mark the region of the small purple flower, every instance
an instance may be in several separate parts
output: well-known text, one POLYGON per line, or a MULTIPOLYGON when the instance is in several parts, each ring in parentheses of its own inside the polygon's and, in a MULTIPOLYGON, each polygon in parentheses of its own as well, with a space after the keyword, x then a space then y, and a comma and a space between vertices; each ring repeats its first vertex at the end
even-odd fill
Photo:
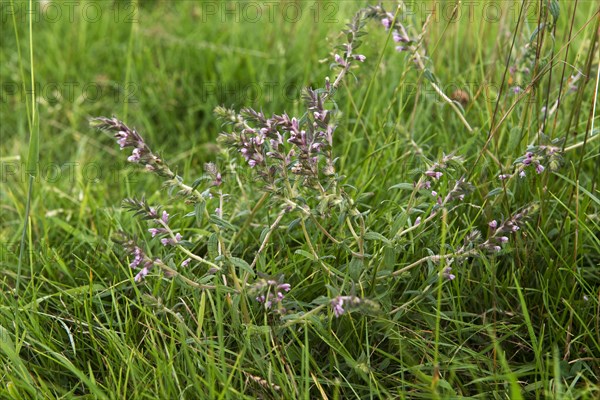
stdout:
POLYGON ((139 162, 141 153, 139 148, 135 148, 132 153, 132 155, 126 159, 130 162, 135 163, 139 162))
POLYGON ((497 177, 501 180, 505 180, 511 177, 511 175, 509 174, 501 174, 497 177))
MULTIPOLYGON (((342 58, 339 54, 335 54, 334 58, 336 63, 343 67, 346 67, 347 65, 347 64, 343 57, 342 58)), ((297 122, 296 124, 296 130, 297 128, 297 122)), ((293 121, 295 118, 292 120, 293 121)))
POLYGON ((133 254, 134 256, 134 260, 130 263, 130 267, 132 268, 136 268, 141 262, 143 259, 143 253, 140 247, 135 247, 133 254))
POLYGON ((164 224, 168 224, 169 216, 169 214, 165 211, 163 210, 162 216, 161 219, 162 220, 164 224))
POLYGON ((501 247, 499 246, 494 246, 493 249, 494 251, 499 252, 501 251, 501 247))
POLYGON ((522 178, 526 177, 526 174, 524 170, 521 170, 519 174, 520 178, 522 178))
POLYGON ((407 50, 409 48, 405 46, 396 46, 395 49, 398 52, 402 52, 407 50))
POLYGON ((439 179, 443 174, 442 172, 429 170, 425 172, 425 176, 426 175, 433 178, 434 179, 439 179))
POLYGON ((439 194, 435 191, 433 189, 431 193, 433 197, 435 197, 439 194))
POLYGON ((282 290, 286 292, 290 291, 291 289, 291 285, 288 283, 284 283, 279 285, 278 284, 278 289, 282 290))
POLYGON ((499 238, 499 241, 502 243, 507 243, 509 240, 509 238, 505 236, 503 236, 499 238))
POLYGON ((451 273, 452 269, 452 267, 445 267, 443 273, 442 272, 443 277, 447 280, 453 280, 457 277, 455 275, 451 273))
POLYGON ((360 62, 364 62, 366 59, 367 58, 363 55, 356 55, 355 54, 354 59, 360 62))
POLYGON ((182 237, 180 233, 176 233, 175 237, 173 238, 165 238, 161 239, 161 244, 162 242, 163 246, 171 245, 175 245, 181 241, 182 239, 182 237))
POLYGON ((514 86, 512 89, 512 90, 514 94, 518 94, 521 93, 522 90, 520 86, 514 86))
POLYGON ((251 167, 255 167, 257 163, 257 161, 253 159, 250 159, 248 162, 248 163, 250 166, 251 167))
POLYGON ((139 282, 143 280, 149 272, 149 271, 148 267, 143 267, 134 278, 135 283, 136 282, 139 282))
POLYGON ((536 171, 539 175, 540 174, 545 170, 545 168, 543 165, 539 164, 538 164, 536 166, 536 171))
POLYGON ((401 35, 398 31, 394 31, 393 34, 393 40, 396 42, 406 43, 409 42, 409 39, 403 35, 401 35))
POLYGON ((498 224, 496 220, 493 220, 488 223, 490 224, 488 224, 490 228, 495 229, 497 228, 498 224))
POLYGON ((332 308, 334 314, 336 318, 338 318, 342 315, 343 315, 345 311, 343 307, 344 302, 343 297, 339 296, 333 299, 332 299, 330 304, 332 308))
POLYGON ((419 217, 421 216, 417 217, 414 223, 414 226, 418 226, 421 222, 421 217, 419 217))
POLYGON ((191 258, 188 258, 181 263, 181 267, 187 267, 191 261, 191 258))
POLYGON ((382 25, 387 29, 389 29, 391 25, 392 20, 391 20, 388 18, 383 18, 381 21, 382 25))
POLYGON ((162 233, 162 230, 160 229, 155 228, 151 228, 147 230, 149 231, 147 232, 151 233, 152 237, 154 237, 158 234, 162 233))

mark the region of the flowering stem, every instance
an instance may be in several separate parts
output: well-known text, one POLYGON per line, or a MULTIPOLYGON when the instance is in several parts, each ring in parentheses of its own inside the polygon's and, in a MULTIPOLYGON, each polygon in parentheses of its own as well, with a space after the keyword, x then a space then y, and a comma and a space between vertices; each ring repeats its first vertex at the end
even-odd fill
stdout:
POLYGON ((162 270, 171 276, 175 276, 182 280, 185 283, 192 287, 202 290, 208 290, 215 289, 215 286, 209 285, 205 285, 199 284, 195 282, 184 276, 177 271, 164 264, 161 260, 157 259, 158 260, 153 260, 154 265, 158 266, 162 270))
POLYGON ((282 328, 286 328, 292 325, 293 324, 300 322, 317 313, 327 306, 327 304, 322 304, 305 313, 296 319, 292 320, 290 320, 281 326, 282 328))
POLYGON ((436 210, 435 212, 431 213, 429 217, 428 217, 419 224, 418 225, 414 225, 404 230, 397 233, 396 233, 395 237, 398 238, 414 230, 418 227, 421 226, 430 221, 437 216, 438 212, 436 210))
MULTIPOLYGON (((187 255, 191 258, 197 261, 208 265, 213 268, 219 270, 222 268, 217 265, 193 253, 186 248, 179 244, 177 244, 177 248, 187 255)), ((161 219, 156 220, 162 225, 164 229, 166 229, 168 233, 173 241, 173 243, 178 243, 175 235, 168 225, 161 219)))
MULTIPOLYGON (((391 276, 397 276, 402 274, 426 262, 431 261, 438 261, 445 260, 449 258, 460 257, 465 257, 477 254, 477 251, 475 249, 465 252, 459 251, 455 253, 442 255, 435 255, 427 256, 415 262, 392 273, 391 276)), ((377 279, 384 279, 389 276, 382 276, 377 279)))
MULTIPOLYGON (((287 212, 287 208, 283 208, 279 213, 277 217, 270 227, 264 238, 262 243, 253 260, 250 266, 250 269, 254 269, 258 261, 260 255, 267 245, 271 235, 278 226, 286 212, 287 212)), ((246 281, 247 275, 244 281, 246 281)))

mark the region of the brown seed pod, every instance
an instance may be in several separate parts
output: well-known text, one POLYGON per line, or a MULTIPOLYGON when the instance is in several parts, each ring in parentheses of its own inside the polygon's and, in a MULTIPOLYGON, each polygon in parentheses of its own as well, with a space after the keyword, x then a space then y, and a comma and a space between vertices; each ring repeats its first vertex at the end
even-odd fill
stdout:
POLYGON ((464 107, 469 103, 470 99, 469 94, 465 91, 461 89, 458 89, 454 91, 450 97, 453 100, 458 102, 464 107))

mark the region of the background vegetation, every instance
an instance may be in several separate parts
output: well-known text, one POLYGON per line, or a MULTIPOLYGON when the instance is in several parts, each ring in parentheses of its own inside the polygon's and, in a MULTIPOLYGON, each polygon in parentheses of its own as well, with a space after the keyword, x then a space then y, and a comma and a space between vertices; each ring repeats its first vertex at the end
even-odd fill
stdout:
MULTIPOLYGON (((310 232, 318 254, 347 277, 343 289, 377 304, 336 318, 327 308, 310 315, 315 299, 337 296, 301 233, 288 219, 275 233, 256 270, 275 277, 283 274, 292 287, 285 299, 294 316, 282 320, 245 295, 231 294, 221 276, 214 275, 215 290, 202 291, 156 273, 135 284, 126 254, 110 240, 119 229, 144 237, 147 226, 120 207, 123 198, 145 196, 150 204, 168 204, 159 179, 128 164, 112 138, 89 128, 89 117, 114 115, 134 127, 189 182, 203 175, 203 163, 213 161, 223 170, 223 192, 232 194, 224 208, 236 257, 250 262, 261 244, 261 233, 277 216, 276 204, 260 208, 241 236, 235 236, 262 195, 245 163, 216 144, 222 128, 213 111, 216 106, 253 107, 266 113, 302 114, 301 87, 321 87, 331 72, 332 48, 345 39, 339 33, 364 1, 244 2, 147 1, 139 2, 32 2, 36 11, 29 13, 30 2, 1 1, 1 77, 0 302, 0 390, 3 398, 462 398, 598 398, 600 394, 600 216, 598 116, 595 107, 598 79, 598 5, 592 1, 561 1, 555 27, 551 27, 553 2, 409 2, 406 24, 420 30, 430 15, 423 39, 430 70, 446 93, 463 99, 464 115, 474 129, 469 132, 409 58, 394 50, 395 43, 379 22, 368 22, 361 52, 367 58, 341 88, 336 98, 341 115, 334 146, 341 182, 364 214, 370 235, 363 238, 372 259, 359 263, 316 230, 310 232), (450 209, 426 227, 397 240, 394 232, 415 223, 407 205, 415 193, 408 189, 434 161, 451 152, 465 158, 454 179, 465 173, 476 188, 462 206, 450 209), (476 228, 486 236, 489 220, 503 221, 532 204, 535 211, 502 251, 453 265, 454 281, 438 281, 438 264, 429 261, 401 275, 378 280, 382 270, 390 274, 427 256, 455 251, 476 228), (510 172, 529 144, 540 145, 558 138, 565 150, 561 167, 502 184, 497 175, 510 172), (33 179, 30 210, 27 219, 28 177, 26 163, 39 133, 39 174, 33 179), (19 274, 19 248, 24 226, 26 246, 19 274), (247 305, 251 322, 242 320, 240 309, 247 305), (36 107, 32 105, 31 75, 35 81, 36 107), (535 30, 542 21, 547 29, 535 30)), ((207 255, 208 223, 183 217, 194 208, 176 200, 167 207, 188 237, 196 238, 198 254, 207 255)), ((181 272, 193 281, 205 271, 198 266, 181 272)), ((144 243, 157 255, 164 249, 148 237, 144 243)), ((331 223, 332 232, 349 234, 343 224, 331 223)), ((423 201, 418 211, 429 212, 433 205, 423 201)))

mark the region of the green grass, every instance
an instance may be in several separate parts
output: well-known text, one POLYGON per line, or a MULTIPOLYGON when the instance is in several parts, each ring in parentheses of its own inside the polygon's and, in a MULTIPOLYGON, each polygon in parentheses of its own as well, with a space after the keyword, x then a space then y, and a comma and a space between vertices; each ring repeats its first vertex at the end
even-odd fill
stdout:
MULTIPOLYGON (((412 3, 418 30, 436 4, 436 17, 431 19, 423 38, 430 60, 428 66, 448 95, 458 87, 470 93, 463 115, 474 129, 469 133, 453 110, 439 99, 426 77, 393 48, 396 44, 376 22, 370 22, 360 51, 368 57, 347 79, 335 99, 342 114, 335 138, 336 167, 345 190, 363 214, 367 231, 356 233, 371 258, 353 258, 344 246, 335 245, 308 218, 305 232, 287 216, 274 231, 255 271, 275 277, 283 274, 292 287, 284 302, 290 314, 283 318, 266 312, 248 293, 232 290, 243 270, 207 276, 202 264, 181 272, 187 278, 216 286, 213 290, 199 291, 180 280, 152 272, 143 283, 134 283, 127 255, 110 239, 121 229, 137 236, 150 254, 163 257, 166 250, 146 233, 147 225, 120 207, 123 198, 145 196, 150 205, 165 204, 185 237, 194 238, 196 254, 216 261, 209 238, 215 231, 207 219, 184 218, 195 208, 169 196, 159 179, 128 164, 112 138, 89 127, 89 117, 114 115, 135 127, 188 183, 203 175, 203 163, 212 161, 224 172, 223 192, 231 195, 223 207, 227 224, 219 234, 235 256, 251 263, 280 206, 269 199, 250 217, 263 192, 244 162, 216 144, 223 128, 212 111, 218 105, 259 108, 267 115, 285 112, 298 116, 303 110, 299 89, 305 86, 322 87, 325 76, 330 76, 331 49, 345 39, 338 33, 364 2, 284 2, 275 11, 270 22, 265 3, 257 3, 264 11, 261 19, 250 23, 250 14, 236 14, 241 21, 208 13, 207 4, 190 1, 82 2, 74 6, 72 21, 66 4, 53 2, 64 14, 55 20, 50 8, 31 22, 25 10, 29 2, 1 0, 0 107, 0 398, 518 398, 594 399, 600 396, 600 132, 595 94, 598 76, 598 7, 593 1, 560 2, 560 14, 552 41, 547 30, 538 53, 526 50, 540 17, 538 2, 529 2, 519 21, 519 4, 479 2, 449 24, 452 7, 443 2, 412 3), (446 264, 425 261, 394 277, 393 273, 428 256, 455 253, 475 228, 486 238, 488 221, 501 221, 533 204, 535 211, 499 254, 483 254, 452 265, 456 279, 445 283, 437 277, 446 264), (426 225, 398 236, 420 215, 426 219, 434 204, 409 188, 431 164, 452 151, 466 160, 455 172, 448 171, 436 190, 445 194, 463 173, 474 184, 475 190, 457 207, 450 207, 426 225), (556 114, 551 115, 543 132, 550 138, 566 138, 561 168, 500 183, 497 174, 509 172, 528 144, 544 144, 539 135, 546 103, 549 110, 562 92, 556 114), (336 319, 327 306, 330 297, 354 294, 373 303, 336 319), (298 21, 275 12, 290 4, 301 4, 303 11, 298 21), (31 179, 26 165, 35 157, 39 129, 39 168, 31 179), (81 15, 86 3, 102 11, 97 21, 81 15), (530 74, 509 71, 508 66, 530 67, 530 74), (31 102, 31 76, 36 82, 37 103, 31 102), (514 94, 512 88, 532 83, 526 93, 514 94), (569 91, 571 76, 584 74, 569 91)), ((336 209, 321 222, 334 237, 342 238, 352 251, 359 251, 343 215, 336 209)), ((218 206, 217 198, 206 203, 210 213, 218 206)), ((358 217, 347 219, 358 228, 358 217)))

